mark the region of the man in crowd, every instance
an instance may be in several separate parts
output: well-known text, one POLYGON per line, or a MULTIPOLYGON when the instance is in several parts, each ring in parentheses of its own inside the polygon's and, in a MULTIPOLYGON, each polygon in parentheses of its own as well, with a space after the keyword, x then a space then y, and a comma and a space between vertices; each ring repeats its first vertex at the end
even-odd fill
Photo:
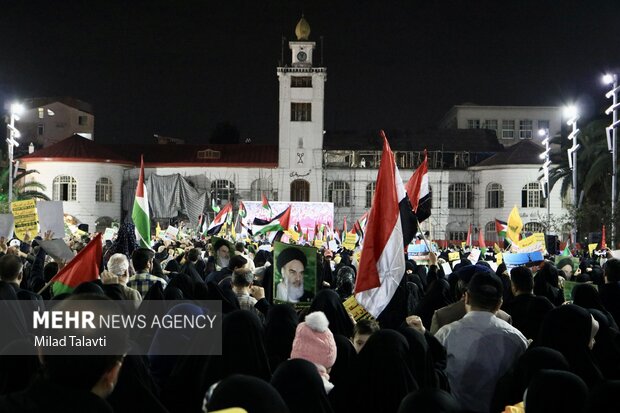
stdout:
POLYGON ((160 282, 164 289, 167 285, 167 281, 162 278, 152 275, 154 253, 150 249, 142 248, 137 248, 132 255, 132 263, 136 273, 134 276, 130 277, 127 283, 127 286, 136 290, 144 297, 144 296, 155 283, 160 282))

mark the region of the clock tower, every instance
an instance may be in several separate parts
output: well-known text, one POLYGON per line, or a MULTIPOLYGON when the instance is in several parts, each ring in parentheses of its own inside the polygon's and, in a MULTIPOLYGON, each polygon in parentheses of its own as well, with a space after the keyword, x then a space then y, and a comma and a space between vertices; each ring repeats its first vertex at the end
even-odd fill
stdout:
POLYGON ((295 27, 296 40, 288 42, 291 53, 290 66, 278 67, 277 72, 279 83, 279 168, 284 177, 280 181, 279 193, 282 200, 323 202, 322 185, 322 158, 324 123, 324 89, 326 78, 326 68, 315 66, 313 62, 313 53, 317 44, 310 40, 310 26, 303 16, 295 27))

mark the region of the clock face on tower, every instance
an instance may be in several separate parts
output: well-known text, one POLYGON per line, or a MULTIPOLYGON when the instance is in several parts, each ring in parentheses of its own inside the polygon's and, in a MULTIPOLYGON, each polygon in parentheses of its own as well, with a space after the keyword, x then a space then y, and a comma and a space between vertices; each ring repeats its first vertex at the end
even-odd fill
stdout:
POLYGON ((297 60, 301 62, 305 62, 307 58, 307 54, 303 51, 299 51, 297 55, 297 60))

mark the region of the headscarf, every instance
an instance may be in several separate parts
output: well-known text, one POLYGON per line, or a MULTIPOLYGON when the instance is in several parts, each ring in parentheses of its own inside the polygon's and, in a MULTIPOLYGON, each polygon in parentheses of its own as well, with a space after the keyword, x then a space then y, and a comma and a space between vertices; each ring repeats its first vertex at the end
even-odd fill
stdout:
POLYGON ((425 388, 411 393, 404 398, 399 406, 398 413, 459 413, 462 412, 458 403, 451 394, 443 390, 437 389, 425 388))
POLYGON ((270 366, 272 370, 276 369, 278 365, 288 359, 290 355, 297 325, 299 321, 298 316, 291 304, 275 304, 270 307, 267 315, 265 327, 265 346, 270 366))
POLYGON ((240 407, 251 413, 288 413, 289 411, 284 401, 278 392, 268 383, 255 377, 240 375, 233 375, 228 378, 221 381, 215 389, 207 405, 207 411, 213 411, 236 407, 240 407))
POLYGON ((178 288, 182 292, 183 298, 189 300, 194 299, 194 283, 189 275, 185 274, 176 274, 170 278, 167 288, 174 287, 178 288))
POLYGON ((372 334, 356 358, 352 367, 349 371, 348 380, 339 388, 332 389, 336 411, 354 411, 358 413, 374 413, 379 412, 396 413, 401 401, 410 392, 419 389, 410 369, 409 346, 406 339, 399 332, 392 330, 381 330, 372 334), (367 397, 372 394, 379 395, 381 397, 367 397))
POLYGON ((609 317, 601 311, 594 309, 589 309, 589 311, 599 324, 599 329, 595 337, 595 343, 592 350, 592 353, 604 377, 608 380, 620 380, 620 333, 610 325, 609 317))
POLYGON ((204 383, 205 390, 214 383, 233 374, 245 374, 267 380, 271 379, 271 373, 264 344, 264 330, 261 322, 255 312, 244 310, 237 310, 224 316, 222 328, 222 346, 223 354, 219 356, 210 356, 207 362, 204 383))
POLYGON ((564 302, 564 298, 562 292, 559 288, 559 277, 557 268, 550 262, 546 261, 543 267, 538 271, 534 277, 534 294, 538 296, 545 296, 556 306, 560 305, 564 302))
POLYGON ((528 385, 536 373, 544 369, 548 369, 564 371, 569 371, 569 365, 565 358, 559 351, 545 347, 530 347, 526 352, 519 357, 511 370, 504 375, 497 383, 494 395, 491 404, 491 411, 502 411, 506 405, 513 405, 523 401, 523 395, 528 385))
POLYGON ((336 387, 344 381, 346 380, 346 376, 348 371, 351 367, 355 359, 357 354, 354 347, 349 338, 339 334, 335 334, 334 337, 337 349, 337 353, 336 360, 329 373, 330 382, 336 387))
POLYGON ((591 340, 593 318, 587 310, 573 304, 567 304, 554 309, 545 316, 541 328, 538 345, 552 348, 561 352, 568 361, 572 371, 582 378, 590 387, 595 385, 603 379, 602 375, 594 360, 593 356, 588 346, 591 340))
POLYGON ((449 283, 444 279, 439 278, 430 285, 429 288, 425 295, 421 300, 417 308, 416 313, 422 320, 424 326, 428 329, 430 329, 433 315, 435 311, 448 305, 454 301, 451 295, 449 283))
POLYGON ((599 311, 606 315, 609 319, 608 322, 612 328, 619 329, 613 317, 604 306, 597 289, 592 284, 579 284, 574 287, 572 292, 573 304, 574 304, 586 309, 594 309, 599 311))
POLYGON ((130 259, 133 252, 137 247, 137 244, 135 234, 135 228, 134 224, 129 223, 125 223, 120 226, 118 231, 117 236, 108 251, 109 256, 110 256, 116 253, 121 253, 125 255, 130 259))
POLYGON ((420 388, 432 388, 437 387, 437 379, 435 374, 433 357, 429 351, 429 347, 424 335, 415 329, 408 327, 401 327, 398 331, 404 336, 408 343, 409 347, 410 365, 411 371, 417 383, 420 388))
POLYGON ((274 373, 271 382, 272 386, 279 392, 289 409, 290 413, 332 413, 333 411, 327 397, 323 382, 314 364, 304 359, 292 359, 282 363, 274 373))
POLYGON ((583 380, 578 376, 570 372, 553 370, 542 370, 536 374, 529 384, 524 400, 525 408, 527 413, 564 413, 573 412, 578 413, 583 411, 588 393, 588 388, 583 380))
POLYGON ((334 334, 341 334, 347 337, 352 337, 353 331, 353 323, 346 310, 338 294, 334 291, 330 289, 323 289, 317 293, 310 306, 308 313, 311 313, 317 311, 322 311, 326 316, 329 322, 329 329, 334 334))

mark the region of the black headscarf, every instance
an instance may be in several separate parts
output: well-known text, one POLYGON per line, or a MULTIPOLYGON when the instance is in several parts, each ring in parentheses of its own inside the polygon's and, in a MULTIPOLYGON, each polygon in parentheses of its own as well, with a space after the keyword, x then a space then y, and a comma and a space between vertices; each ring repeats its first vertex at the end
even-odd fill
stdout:
POLYGON ((588 388, 582 379, 578 376, 570 372, 553 370, 542 370, 535 375, 528 386, 524 401, 527 413, 562 413, 573 412, 578 413, 583 411, 588 393, 588 388))
POLYGON ((240 375, 233 375, 219 383, 215 389, 207 405, 208 411, 215 411, 235 407, 239 407, 244 409, 250 413, 288 413, 289 411, 284 401, 278 392, 268 383, 255 377, 240 375))
POLYGON ((120 226, 118 231, 117 236, 109 250, 108 249, 107 255, 110 256, 116 253, 121 253, 130 258, 133 252, 137 248, 137 244, 135 234, 135 226, 130 223, 125 223, 120 226))
POLYGON ((416 310, 416 314, 419 315, 422 320, 424 326, 429 330, 431 326, 432 317, 435 311, 450 304, 454 301, 450 292, 450 285, 445 279, 439 278, 430 285, 428 290, 425 295, 421 300, 416 310))
POLYGON ((592 329, 592 317, 588 311, 576 305, 568 304, 554 309, 545 316, 539 337, 538 345, 552 348, 561 352, 567 360, 573 372, 582 378, 589 386, 593 386, 602 381, 603 377, 594 359, 589 347, 592 329))
POLYGON ((332 413, 333 411, 327 397, 323 382, 314 364, 304 359, 293 359, 282 363, 274 373, 271 382, 272 386, 279 392, 289 409, 290 413, 332 413))
POLYGON ((275 304, 270 307, 267 317, 265 327, 265 346, 271 370, 275 370, 279 364, 287 360, 290 356, 297 326, 299 321, 298 316, 293 306, 289 304, 275 304))
POLYGON ((348 379, 340 388, 335 387, 330 393, 335 403, 335 411, 354 411, 358 413, 374 413, 379 412, 396 413, 401 401, 410 392, 419 389, 410 369, 409 346, 406 339, 399 333, 393 330, 380 330, 370 337, 356 358, 349 372, 348 379), (372 394, 381 395, 381 397, 367 397, 372 394))
POLYGON ((534 375, 541 370, 546 369, 569 371, 569 365, 565 358, 559 351, 545 347, 530 347, 515 363, 512 369, 503 376, 497 383, 494 395, 491 404, 491 411, 502 411, 508 405, 513 405, 522 401, 524 392, 534 375))
POLYGON ((620 380, 620 334, 616 329, 611 327, 608 316, 599 310, 593 309, 588 310, 599 324, 599 329, 595 337, 595 343, 592 350, 592 353, 605 379, 610 380, 620 380))
POLYGON ((401 327, 398 331, 404 336, 408 343, 409 347, 409 354, 411 361, 411 370, 415 380, 420 388, 435 388, 438 384, 435 374, 434 363, 433 357, 429 351, 429 347, 424 335, 415 329, 408 327, 401 327))
POLYGON ((271 373, 264 344, 264 329, 256 313, 245 310, 236 310, 224 316, 222 328, 222 346, 223 354, 219 356, 210 356, 207 362, 204 383, 205 390, 214 383, 233 374, 245 374, 267 380, 271 379, 271 373))
POLYGON ((184 299, 194 299, 194 288, 195 284, 189 275, 185 274, 176 274, 170 277, 167 288, 174 287, 178 288, 182 292, 184 299))
POLYGON ((462 412, 458 403, 451 394, 443 390, 427 388, 411 393, 404 398, 399 407, 398 413, 459 413, 462 412))
POLYGON ((609 319, 607 323, 612 325, 610 326, 618 331, 618 327, 613 317, 604 306, 597 290, 592 284, 579 284, 574 287, 572 292, 573 304, 574 304, 586 309, 594 309, 599 311, 606 315, 609 319))
POLYGON ((353 345, 349 338, 339 334, 335 334, 334 339, 336 344, 337 352, 336 360, 329 373, 330 381, 335 386, 337 386, 346 380, 348 370, 351 368, 357 354, 353 345))
POLYGON ((165 266, 165 270, 170 272, 177 273, 180 271, 181 267, 178 261, 172 259, 168 261, 165 266))
POLYGON ((558 270, 552 263, 547 261, 542 268, 538 271, 534 277, 534 295, 541 296, 547 297, 554 305, 561 305, 564 301, 562 290, 559 289, 559 281, 558 270))
POLYGON ((348 337, 352 337, 353 331, 353 323, 350 317, 346 311, 342 303, 339 295, 334 291, 330 289, 323 289, 318 292, 312 302, 309 309, 308 314, 316 311, 320 311, 324 312, 329 322, 329 329, 334 334, 340 334, 348 337))

